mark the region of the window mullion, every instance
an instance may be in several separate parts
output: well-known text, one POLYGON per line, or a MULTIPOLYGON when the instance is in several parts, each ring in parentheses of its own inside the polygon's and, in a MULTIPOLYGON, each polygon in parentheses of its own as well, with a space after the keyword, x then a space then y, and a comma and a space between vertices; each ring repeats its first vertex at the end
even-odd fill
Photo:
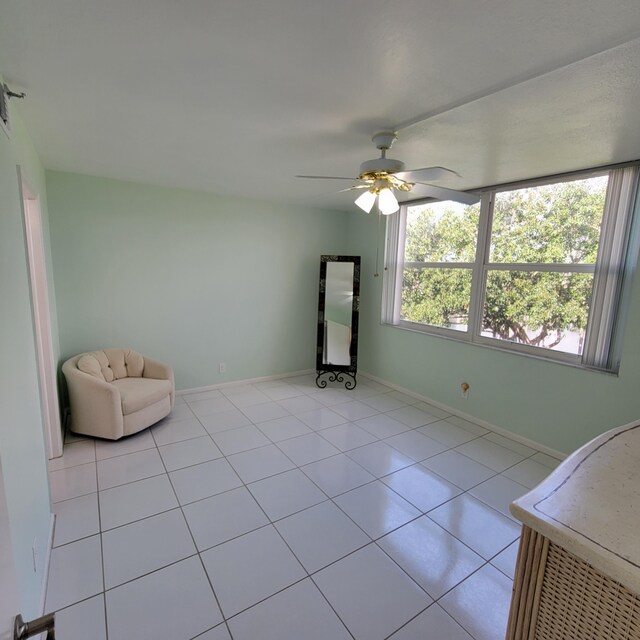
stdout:
POLYGON ((491 243, 490 234, 492 224, 494 192, 483 192, 481 203, 476 251, 476 257, 472 273, 472 280, 468 330, 472 339, 481 334, 482 313, 484 302, 484 294, 486 286, 486 270, 485 266, 488 261, 491 243))

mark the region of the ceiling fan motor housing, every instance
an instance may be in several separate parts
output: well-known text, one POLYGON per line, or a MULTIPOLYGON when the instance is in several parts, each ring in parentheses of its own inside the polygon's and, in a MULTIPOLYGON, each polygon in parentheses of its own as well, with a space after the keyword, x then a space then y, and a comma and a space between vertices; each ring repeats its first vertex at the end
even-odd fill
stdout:
POLYGON ((379 158, 366 161, 361 164, 359 178, 363 179, 380 177, 380 174, 384 175, 388 175, 403 171, 405 167, 404 163, 398 160, 385 157, 386 152, 397 138, 397 133, 390 131, 383 131, 375 134, 372 139, 377 148, 381 150, 381 157, 379 158))
POLYGON ((387 158, 378 158, 363 162, 360 166, 360 177, 367 174, 374 174, 378 173, 393 174, 399 172, 404 171, 405 167, 404 163, 398 160, 387 158))

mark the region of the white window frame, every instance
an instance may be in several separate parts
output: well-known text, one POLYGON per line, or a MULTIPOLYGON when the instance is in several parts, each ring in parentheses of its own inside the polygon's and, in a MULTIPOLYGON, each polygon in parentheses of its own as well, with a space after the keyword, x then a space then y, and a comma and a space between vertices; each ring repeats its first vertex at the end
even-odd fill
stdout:
POLYGON ((619 332, 625 313, 625 286, 634 267, 637 255, 637 243, 631 241, 634 211, 640 207, 637 201, 640 164, 613 166, 524 181, 477 190, 481 198, 475 262, 471 263, 439 262, 406 263, 406 266, 423 266, 427 268, 471 268, 472 276, 468 328, 464 331, 402 320, 400 316, 407 208, 434 201, 430 199, 408 201, 402 204, 398 213, 387 218, 386 242, 382 302, 382 323, 405 329, 587 368, 616 373, 619 367, 621 342, 619 332), (493 208, 495 195, 500 192, 601 176, 609 173, 609 178, 596 265, 581 264, 523 263, 489 263, 491 240, 493 208), (545 272, 594 273, 594 283, 583 352, 579 355, 481 335, 484 295, 488 271, 509 270, 545 272))

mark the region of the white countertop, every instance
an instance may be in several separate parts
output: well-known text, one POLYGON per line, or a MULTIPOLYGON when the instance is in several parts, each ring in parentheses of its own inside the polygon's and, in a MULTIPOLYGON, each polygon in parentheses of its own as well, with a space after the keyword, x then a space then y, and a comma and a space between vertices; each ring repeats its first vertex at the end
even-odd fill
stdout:
POLYGON ((634 592, 640 595, 640 422, 634 422, 602 434, 578 450, 564 461, 539 485, 511 505, 512 514, 530 528, 539 532, 634 592))

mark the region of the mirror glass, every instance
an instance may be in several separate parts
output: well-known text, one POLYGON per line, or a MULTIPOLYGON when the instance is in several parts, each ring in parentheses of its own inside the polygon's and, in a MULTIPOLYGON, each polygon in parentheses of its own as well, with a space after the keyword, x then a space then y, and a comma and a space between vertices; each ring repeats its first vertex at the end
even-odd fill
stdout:
POLYGON ((326 381, 319 382, 320 376, 327 372, 341 373, 329 378, 330 382, 344 382, 343 373, 350 377, 346 388, 353 388, 355 384, 355 375, 357 367, 357 348, 360 260, 359 256, 321 256, 317 354, 318 386, 326 387, 326 381))
POLYGON ((350 365, 351 361, 350 351, 352 336, 353 277, 354 271, 354 262, 335 262, 327 264, 325 296, 325 346, 323 354, 323 364, 350 365))

